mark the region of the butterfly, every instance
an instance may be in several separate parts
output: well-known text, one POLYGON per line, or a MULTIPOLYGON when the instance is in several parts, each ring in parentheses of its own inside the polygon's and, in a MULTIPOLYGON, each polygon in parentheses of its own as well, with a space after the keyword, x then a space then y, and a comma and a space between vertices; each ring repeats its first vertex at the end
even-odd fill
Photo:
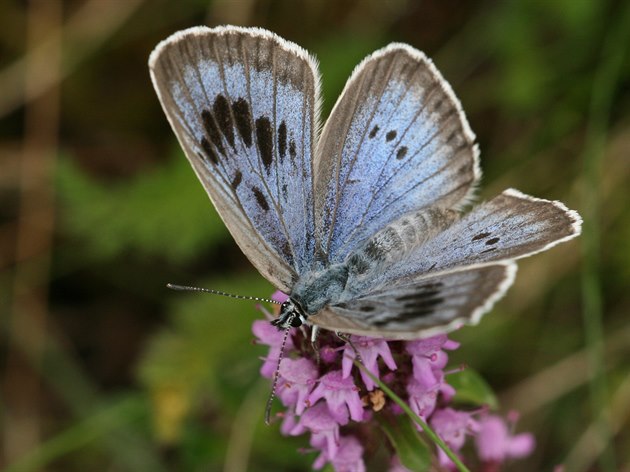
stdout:
POLYGON ((290 295, 273 324, 286 329, 306 324, 338 332, 396 339, 416 339, 448 331, 463 324, 476 324, 513 282, 516 268, 514 260, 537 253, 580 234, 581 217, 560 202, 538 199, 511 189, 463 214, 481 175, 476 138, 451 87, 426 55, 406 44, 393 43, 369 55, 355 69, 324 125, 320 127, 320 78, 316 61, 306 50, 264 29, 223 26, 214 28, 196 27, 175 33, 157 46, 148 60, 152 81, 167 117, 193 169, 233 237, 255 268, 278 289, 290 295))

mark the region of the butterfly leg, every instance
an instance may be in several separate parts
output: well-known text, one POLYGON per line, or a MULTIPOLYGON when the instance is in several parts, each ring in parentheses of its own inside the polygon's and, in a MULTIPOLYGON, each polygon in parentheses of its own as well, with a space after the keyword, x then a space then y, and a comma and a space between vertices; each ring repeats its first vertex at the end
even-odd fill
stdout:
POLYGON ((314 325, 311 325, 311 332, 310 339, 311 345, 315 354, 316 360, 316 362, 319 367, 320 364, 320 356, 319 347, 317 343, 317 339, 319 331, 319 327, 314 325))
POLYGON ((353 342, 350 338, 350 336, 344 333, 337 331, 335 334, 343 341, 349 344, 353 351, 354 351, 356 359, 357 359, 360 364, 364 365, 361 357, 358 350, 357 349, 353 342))

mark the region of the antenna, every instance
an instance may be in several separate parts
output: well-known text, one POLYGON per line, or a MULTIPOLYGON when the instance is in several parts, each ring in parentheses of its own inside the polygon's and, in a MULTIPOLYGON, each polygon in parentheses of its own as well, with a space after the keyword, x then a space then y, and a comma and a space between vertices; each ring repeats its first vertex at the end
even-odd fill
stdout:
MULTIPOLYGON (((166 288, 179 291, 185 291, 202 292, 224 296, 237 299, 267 302, 272 304, 283 305, 281 303, 271 299, 257 297, 237 295, 217 290, 190 286, 185 286, 168 283, 166 288)), ((276 389, 279 377, 280 364, 283 358, 286 342, 291 328, 290 326, 285 329, 282 341, 277 364, 274 374, 271 391, 267 403, 265 413, 265 423, 269 425, 270 416, 272 404, 275 397, 276 389)))
POLYGON ((170 289, 180 291, 187 291, 202 292, 224 296, 237 299, 249 300, 266 302, 274 304, 281 305, 281 303, 270 299, 257 297, 237 295, 217 290, 210 289, 198 287, 189 286, 185 286, 168 283, 167 286, 170 289))
POLYGON ((270 424, 270 416, 272 405, 273 400, 275 396, 277 384, 279 377, 279 371, 281 362, 283 358, 285 346, 291 327, 287 327, 284 334, 279 354, 278 359, 277 365, 275 371, 270 394, 267 403, 265 411, 265 424, 268 425, 270 424))

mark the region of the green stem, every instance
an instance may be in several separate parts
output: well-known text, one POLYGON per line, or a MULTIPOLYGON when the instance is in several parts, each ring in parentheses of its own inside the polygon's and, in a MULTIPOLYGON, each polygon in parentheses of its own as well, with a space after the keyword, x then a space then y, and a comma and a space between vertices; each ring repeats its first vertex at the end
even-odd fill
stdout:
POLYGON ((426 422, 421 418, 399 397, 388 387, 374 375, 362 364, 355 359, 353 361, 355 365, 371 378, 379 387, 385 393, 397 404, 401 407, 406 414, 417 424, 421 427, 424 432, 434 443, 438 445, 457 467, 458 471, 463 472, 470 472, 466 466, 459 458, 426 422))

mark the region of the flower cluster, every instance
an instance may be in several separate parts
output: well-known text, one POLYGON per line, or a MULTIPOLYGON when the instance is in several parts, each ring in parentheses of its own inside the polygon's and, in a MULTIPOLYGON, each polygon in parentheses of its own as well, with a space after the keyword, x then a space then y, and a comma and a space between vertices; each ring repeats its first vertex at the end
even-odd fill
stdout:
MULTIPOLYGON (((444 335, 413 341, 390 341, 353 335, 345 340, 330 332, 320 332, 315 350, 305 329, 293 329, 287 338, 279 367, 276 394, 286 409, 275 416, 282 419, 281 432, 285 435, 310 434, 310 447, 319 453, 312 468, 319 469, 329 462, 337 472, 360 472, 365 470, 364 457, 382 441, 374 440, 376 415, 401 415, 402 408, 389 400, 368 375, 356 367, 353 361, 357 353, 365 367, 393 390, 439 435, 452 451, 459 454, 468 438, 474 438, 478 459, 486 470, 497 470, 506 459, 523 457, 531 453, 535 445, 531 433, 512 435, 505 420, 483 409, 472 412, 457 410, 450 406, 456 390, 446 382, 447 351, 457 349, 459 344, 444 335)), ((270 346, 260 371, 265 378, 274 378, 284 335, 266 320, 256 320, 252 329, 259 343, 270 346)), ((454 470, 454 464, 442 450, 436 449, 437 464, 444 470, 454 470)), ((393 453, 389 470, 399 472, 407 470, 393 453)), ((282 302, 287 296, 278 292, 273 297, 282 302)))

